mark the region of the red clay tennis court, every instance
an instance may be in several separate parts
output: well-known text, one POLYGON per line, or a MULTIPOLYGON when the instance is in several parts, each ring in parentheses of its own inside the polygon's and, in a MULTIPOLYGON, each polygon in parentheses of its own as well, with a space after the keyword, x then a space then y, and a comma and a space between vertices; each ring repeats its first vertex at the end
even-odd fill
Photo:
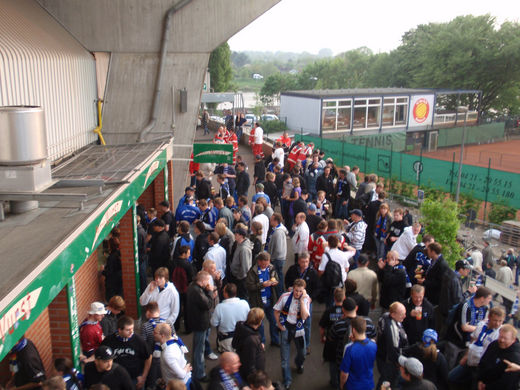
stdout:
MULTIPOLYGON (((487 168, 490 157, 491 159, 491 168, 494 169, 516 173, 520 173, 520 140, 515 139, 501 142, 476 145, 464 145, 464 156, 463 163, 487 168)), ((458 163, 460 156, 460 146, 444 148, 435 151, 423 153, 423 156, 426 157, 448 161, 452 161, 454 151, 455 153, 455 162, 458 163)))

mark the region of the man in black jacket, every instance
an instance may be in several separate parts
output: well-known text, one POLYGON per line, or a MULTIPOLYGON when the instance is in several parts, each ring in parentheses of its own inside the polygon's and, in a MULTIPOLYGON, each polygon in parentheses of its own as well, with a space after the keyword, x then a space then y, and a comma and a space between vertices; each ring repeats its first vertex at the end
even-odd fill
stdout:
POLYGON ((259 308, 252 308, 248 314, 246 322, 239 321, 236 325, 235 331, 232 342, 232 346, 236 351, 240 358, 241 363, 240 372, 241 376, 246 378, 255 371, 265 369, 265 349, 258 330, 261 325, 265 315, 263 309, 259 308))
POLYGON ((196 276, 192 284, 188 287, 186 303, 186 319, 189 327, 193 332, 193 375, 196 379, 204 382, 208 380, 205 371, 204 353, 206 336, 210 329, 210 309, 212 308, 216 292, 211 281, 211 275, 204 271, 200 271, 196 276))
POLYGON ((263 158, 260 154, 255 156, 254 175, 254 180, 253 184, 262 183, 265 179, 265 175, 266 171, 264 163, 263 158))
POLYGON ((266 176, 266 180, 263 182, 264 188, 264 193, 269 196, 270 200, 271 207, 274 209, 274 208, 278 203, 278 190, 275 181, 276 175, 272 172, 267 172, 266 176))
POLYGON ((163 267, 167 267, 169 262, 170 254, 170 249, 169 245, 170 239, 168 234, 165 229, 165 222, 161 219, 157 219, 153 222, 152 227, 154 233, 152 236, 150 243, 149 264, 153 275, 158 268, 163 267))
POLYGON ((445 273, 449 271, 449 267, 447 263, 444 259, 441 253, 443 247, 438 243, 433 241, 427 248, 428 257, 432 259, 432 264, 423 278, 418 278, 417 282, 425 287, 426 291, 426 296, 431 303, 435 306, 439 305, 441 291, 442 279, 445 273))
POLYGON ((208 180, 204 178, 204 174, 203 173, 199 171, 196 175, 196 186, 195 195, 197 199, 207 199, 211 197, 211 184, 208 180))
POLYGON ((427 270, 431 264, 427 256, 426 249, 431 243, 435 241, 433 236, 429 234, 424 234, 421 243, 417 244, 410 252, 405 259, 403 263, 405 267, 411 283, 415 285, 416 281, 415 275, 418 266, 420 266, 423 271, 427 270))
POLYGON ((135 387, 126 369, 116 363, 113 362, 115 355, 110 347, 103 345, 96 349, 94 356, 95 356, 95 360, 86 364, 84 370, 84 374, 85 388, 89 388, 93 385, 98 384, 103 384, 112 390, 125 390, 134 389, 135 387))
POLYGON ((326 197, 330 202, 334 202, 334 185, 330 167, 326 166, 324 169, 323 174, 318 177, 316 184, 316 191, 325 191, 326 197))
POLYGON ((243 195, 247 197, 250 184, 250 179, 249 175, 246 171, 245 169, 245 165, 243 162, 239 162, 237 165, 236 182, 236 190, 237 198, 243 195))
POLYGON ((455 305, 469 298, 471 294, 475 293, 477 289, 475 285, 470 285, 466 292, 463 286, 463 279, 468 277, 472 268, 472 267, 467 260, 458 260, 455 265, 455 270, 450 270, 445 273, 442 280, 439 305, 439 309, 444 321, 448 316, 449 310, 455 305))
POLYGON ((495 390, 516 390, 520 379, 520 371, 513 372, 506 372, 507 364, 505 360, 512 363, 520 364, 520 344, 517 338, 517 331, 513 326, 506 324, 501 327, 498 339, 490 344, 486 350, 480 361, 477 372, 478 380, 478 389, 495 390))
POLYGON ((425 290, 423 286, 417 284, 412 286, 409 298, 402 302, 406 309, 406 317, 403 321, 403 326, 407 335, 409 344, 411 345, 421 341, 424 330, 435 327, 435 322, 433 306, 431 304, 424 296, 425 294, 425 290))

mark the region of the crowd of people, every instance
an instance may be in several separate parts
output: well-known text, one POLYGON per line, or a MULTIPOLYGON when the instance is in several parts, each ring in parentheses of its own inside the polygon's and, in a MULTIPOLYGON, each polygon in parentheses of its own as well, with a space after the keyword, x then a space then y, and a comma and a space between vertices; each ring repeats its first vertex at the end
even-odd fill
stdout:
MULTIPOLYGON (((109 239, 107 264, 104 270, 107 304, 94 302, 80 327, 83 373, 75 372, 69 360, 61 359, 59 372, 66 380, 68 389, 90 388, 102 382, 111 389, 147 388, 200 389, 207 383, 207 389, 291 389, 294 371, 303 375, 306 356, 319 353, 329 367, 328 382, 333 389, 517 389, 520 376, 520 348, 515 327, 505 322, 518 306, 518 300, 505 310, 491 304, 493 292, 484 286, 482 267, 492 269, 496 260, 480 260, 477 252, 459 260, 452 270, 442 255, 442 246, 403 208, 391 209, 383 185, 375 174, 365 175, 363 183, 357 183, 358 167, 337 167, 324 153, 302 142, 291 143, 286 133, 276 140, 271 155, 264 156, 263 131, 257 123, 249 140, 255 157, 253 176, 238 152, 238 139, 233 129, 219 128, 214 141, 237 144, 233 163, 216 166, 217 186, 192 164, 192 180, 173 212, 168 201, 161 202, 158 210, 138 206, 138 246, 141 281, 140 303, 145 316, 137 321, 124 314, 120 261, 118 265, 119 235, 116 228, 109 239), (265 348, 279 348, 282 384, 272 383, 266 370, 265 348), (311 349, 313 306, 326 305, 318 323, 323 350, 311 349), (179 335, 192 333, 191 364, 187 359, 188 349, 179 335), (219 364, 208 372, 204 360, 219 360, 219 364), (291 365, 291 344, 295 344, 294 369, 291 365), (380 375, 376 385, 374 366, 380 375), (255 195, 248 197, 251 185, 255 195)), ((22 339, 15 348, 17 358, 28 347, 32 356, 38 354, 30 340, 22 339)), ((45 377, 27 374, 31 383, 41 384, 45 377)), ((25 371, 20 357, 16 377, 25 371)))

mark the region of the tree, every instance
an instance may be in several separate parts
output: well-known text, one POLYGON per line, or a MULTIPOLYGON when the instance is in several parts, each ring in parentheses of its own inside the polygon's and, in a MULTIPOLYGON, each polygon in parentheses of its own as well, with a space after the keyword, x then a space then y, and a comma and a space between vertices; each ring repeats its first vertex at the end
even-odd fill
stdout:
POLYGON ((422 205, 420 210, 422 216, 421 221, 426 232, 433 235, 436 241, 442 245, 442 250, 443 256, 449 264, 453 267, 456 261, 460 260, 461 256, 461 248, 456 239, 458 231, 460 227, 459 212, 458 205, 450 199, 438 200, 426 199, 422 205))
POLYGON ((401 45, 397 50, 401 73, 407 76, 404 87, 415 88, 478 89, 483 91, 481 106, 484 111, 490 108, 500 109, 511 106, 511 101, 505 103, 504 98, 511 95, 508 91, 517 86, 520 79, 520 28, 518 23, 507 22, 496 28, 494 18, 489 15, 475 16, 459 16, 449 23, 421 25, 404 34, 401 45))
POLYGON ((266 79, 264 84, 260 92, 260 96, 261 100, 264 104, 269 105, 272 101, 275 96, 284 91, 293 90, 297 88, 297 82, 296 77, 290 74, 275 73, 271 75, 266 79))
POLYGON ((232 71, 230 57, 231 59, 231 52, 227 41, 218 47, 211 53, 208 66, 211 78, 211 87, 216 92, 228 91, 231 87, 231 81, 233 73, 232 71))
POLYGON ((240 68, 249 63, 250 63, 250 60, 247 54, 243 52, 232 52, 231 55, 231 60, 234 66, 238 68, 240 68))

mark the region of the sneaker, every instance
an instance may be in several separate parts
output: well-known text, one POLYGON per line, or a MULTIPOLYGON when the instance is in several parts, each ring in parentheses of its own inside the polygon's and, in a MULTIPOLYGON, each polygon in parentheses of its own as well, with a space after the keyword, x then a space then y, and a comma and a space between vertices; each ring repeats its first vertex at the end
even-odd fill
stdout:
POLYGON ((285 389, 286 390, 290 390, 292 383, 288 383, 284 385, 285 389))
POLYGON ((213 352, 208 355, 207 356, 208 359, 211 360, 217 360, 218 358, 218 356, 213 352))

